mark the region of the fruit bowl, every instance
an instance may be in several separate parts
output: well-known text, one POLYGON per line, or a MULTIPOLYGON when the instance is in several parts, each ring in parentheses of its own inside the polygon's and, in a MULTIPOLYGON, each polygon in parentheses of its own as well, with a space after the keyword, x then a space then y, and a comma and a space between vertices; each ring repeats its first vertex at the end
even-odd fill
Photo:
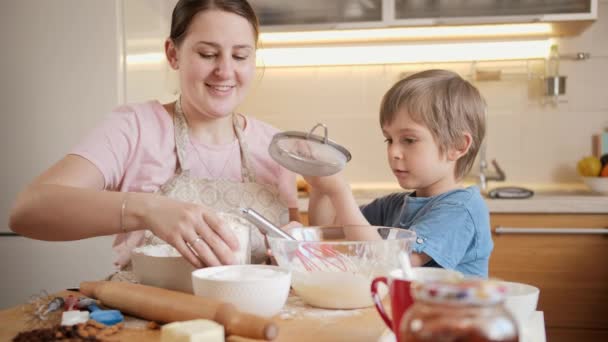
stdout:
POLYGON ((591 191, 595 193, 604 195, 608 195, 608 177, 583 177, 585 184, 589 187, 591 191))
POLYGON ((292 274, 292 286, 295 292, 303 301, 312 306, 329 309, 352 309, 372 306, 373 302, 370 293, 371 282, 375 277, 388 275, 391 270, 399 268, 398 255, 400 251, 410 252, 416 238, 415 232, 404 229, 372 226, 332 226, 330 227, 300 227, 288 229, 287 232, 297 240, 292 240, 276 237, 268 236, 270 247, 278 265, 289 269, 292 274), (365 241, 347 241, 345 233, 350 231, 375 229, 383 239, 365 241))

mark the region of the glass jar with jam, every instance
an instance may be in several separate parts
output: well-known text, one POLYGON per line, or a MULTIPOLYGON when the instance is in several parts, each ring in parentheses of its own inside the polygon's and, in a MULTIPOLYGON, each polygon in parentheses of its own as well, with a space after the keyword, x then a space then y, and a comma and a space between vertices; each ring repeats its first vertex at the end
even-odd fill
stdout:
POLYGON ((414 298, 414 303, 404 315, 401 321, 399 331, 399 341, 416 342, 440 341, 447 342, 462 342, 466 341, 483 342, 519 342, 519 332, 513 316, 505 309, 504 302, 507 290, 504 286, 492 281, 476 279, 465 279, 463 280, 451 280, 412 284, 412 294, 414 298))

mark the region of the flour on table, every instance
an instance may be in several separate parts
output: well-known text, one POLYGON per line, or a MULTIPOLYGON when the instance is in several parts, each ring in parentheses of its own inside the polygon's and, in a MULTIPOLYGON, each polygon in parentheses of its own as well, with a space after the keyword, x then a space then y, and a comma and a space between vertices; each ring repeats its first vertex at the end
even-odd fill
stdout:
POLYGON ((313 307, 308 305, 298 296, 290 295, 285 305, 279 314, 279 317, 284 320, 298 319, 303 317, 323 319, 353 316, 360 315, 361 311, 360 309, 340 310, 322 309, 313 307))

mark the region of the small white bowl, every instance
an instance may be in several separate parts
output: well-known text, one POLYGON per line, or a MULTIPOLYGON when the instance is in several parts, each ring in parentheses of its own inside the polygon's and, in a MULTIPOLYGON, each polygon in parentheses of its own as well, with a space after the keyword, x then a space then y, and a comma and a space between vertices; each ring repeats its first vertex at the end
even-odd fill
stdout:
MULTIPOLYGON (((424 282, 430 282, 442 280, 459 280, 464 278, 464 275, 460 272, 453 270, 441 268, 429 267, 413 267, 412 269, 414 278, 413 281, 424 282)), ((400 272, 403 273, 403 271, 400 272)))
POLYGON ((196 269, 188 261, 181 256, 175 256, 171 245, 157 245, 155 246, 146 246, 146 249, 140 247, 132 251, 131 257, 133 268, 133 272, 140 283, 147 285, 178 291, 189 293, 193 293, 191 277, 191 273, 196 269))
POLYGON ((512 282, 500 281, 499 283, 507 288, 507 293, 505 301, 505 305, 508 311, 510 311, 521 328, 526 323, 533 312, 536 311, 540 291, 538 288, 528 284, 512 282))
POLYGON ((195 295, 214 299, 224 302, 232 303, 241 311, 265 317, 270 317, 279 313, 286 301, 289 293, 291 282, 291 273, 288 269, 277 266, 263 265, 228 265, 223 266, 203 268, 192 272, 192 286, 195 295))
POLYGON ((608 177, 583 177, 583 179, 585 183, 590 189, 593 192, 604 195, 608 195, 608 177))

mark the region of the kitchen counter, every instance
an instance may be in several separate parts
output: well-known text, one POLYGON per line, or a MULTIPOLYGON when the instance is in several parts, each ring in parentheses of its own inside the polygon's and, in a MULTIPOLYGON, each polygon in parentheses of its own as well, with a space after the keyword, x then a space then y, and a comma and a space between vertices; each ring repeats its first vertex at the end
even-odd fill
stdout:
MULTIPOLYGON (((486 198, 486 202, 491 213, 542 213, 565 214, 608 214, 608 196, 595 194, 590 191, 581 183, 543 184, 525 184, 493 183, 488 187, 492 189, 499 186, 520 186, 533 190, 535 193, 533 197, 526 199, 494 199, 486 198)), ((351 186, 358 205, 366 204, 377 198, 394 192, 405 191, 396 184, 388 183, 358 183, 351 186)), ((308 198, 306 192, 300 192, 298 203, 299 210, 305 213, 308 209, 308 198)))

